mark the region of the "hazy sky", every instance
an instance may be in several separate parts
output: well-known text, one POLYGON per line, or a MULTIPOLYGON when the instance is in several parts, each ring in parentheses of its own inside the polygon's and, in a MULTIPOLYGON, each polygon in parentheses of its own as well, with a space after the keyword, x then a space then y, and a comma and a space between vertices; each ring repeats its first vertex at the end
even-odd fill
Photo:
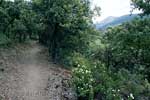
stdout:
MULTIPOLYGON (((130 14, 131 9, 131 5, 130 7, 131 0, 91 0, 93 1, 93 5, 96 5, 101 7, 101 17, 97 18, 96 17, 96 21, 100 21, 104 19, 109 16, 121 16, 126 14, 130 14)), ((139 13, 139 11, 134 11, 134 13, 139 13)))

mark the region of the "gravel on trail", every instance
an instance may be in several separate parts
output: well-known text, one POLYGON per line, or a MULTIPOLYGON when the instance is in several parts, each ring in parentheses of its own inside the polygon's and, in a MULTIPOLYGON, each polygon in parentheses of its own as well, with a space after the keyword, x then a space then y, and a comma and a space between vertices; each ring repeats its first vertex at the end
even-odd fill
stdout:
POLYGON ((71 76, 71 72, 61 67, 61 65, 55 64, 52 63, 49 58, 48 49, 45 47, 34 41, 30 42, 31 43, 17 44, 16 46, 7 48, 1 48, 0 46, 0 100, 76 100, 76 95, 70 83, 71 76))

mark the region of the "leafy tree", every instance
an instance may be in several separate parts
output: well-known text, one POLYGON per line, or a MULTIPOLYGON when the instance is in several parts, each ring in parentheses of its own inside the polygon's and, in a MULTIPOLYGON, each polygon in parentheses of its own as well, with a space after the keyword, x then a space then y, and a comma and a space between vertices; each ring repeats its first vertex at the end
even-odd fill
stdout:
POLYGON ((149 54, 150 47, 149 49, 150 41, 150 32, 149 27, 150 25, 149 20, 150 20, 149 18, 146 18, 142 19, 136 19, 131 22, 125 23, 124 24, 114 28, 110 29, 106 32, 106 38, 108 45, 107 47, 108 49, 106 53, 107 54, 106 59, 106 61, 107 65, 115 67, 114 70, 119 69, 123 67, 133 72, 137 72, 144 73, 146 78, 150 77, 149 68, 150 64, 149 66, 150 52, 149 54))
POLYGON ((24 23, 23 25, 22 21, 18 20, 15 20, 13 24, 13 29, 12 30, 14 34, 14 39, 18 39, 20 43, 21 42, 22 42, 26 40, 26 35, 27 37, 26 33, 27 35, 27 29, 25 25, 24 27, 24 23))
POLYGON ((76 53, 74 57, 76 57, 73 59, 76 59, 72 66, 76 67, 73 69, 73 80, 72 80, 75 85, 79 100, 103 100, 122 100, 120 99, 129 100, 148 100, 150 95, 149 96, 150 89, 150 85, 147 80, 143 79, 143 76, 134 73, 133 75, 130 71, 121 68, 119 71, 114 72, 112 71, 108 68, 102 62, 93 60, 89 60, 81 55, 76 53))
POLYGON ((87 23, 91 22, 91 18, 90 7, 90 2, 87 0, 64 0, 66 1, 58 0, 34 0, 36 9, 39 8, 41 8, 38 10, 43 17, 43 21, 46 26, 45 31, 40 37, 41 42, 50 46, 52 54, 52 58, 54 59, 56 58, 56 54, 58 54, 59 50, 58 48, 64 49, 63 48, 67 47, 69 41, 69 44, 72 44, 70 48, 74 49, 75 51, 79 51, 77 47, 76 49, 74 44, 77 38, 77 42, 80 38, 81 37, 82 39, 82 34, 85 34, 86 37, 86 33, 83 32, 89 27, 89 24, 87 23))
POLYGON ((149 15, 150 13, 150 0, 132 0, 133 3, 132 4, 135 8, 139 8, 138 9, 143 11, 144 14, 149 15))
POLYGON ((0 18, 1 16, 0 23, 0 29, 1 33, 5 34, 7 38, 9 38, 13 40, 11 41, 16 40, 17 40, 21 41, 26 39, 21 39, 22 35, 21 37, 17 36, 16 38, 16 34, 20 34, 21 32, 17 33, 13 33, 17 31, 14 30, 20 30, 20 31, 22 30, 22 34, 26 35, 24 37, 24 38, 28 38, 26 37, 29 36, 29 38, 37 38, 37 33, 38 35, 36 27, 38 23, 36 20, 37 16, 35 12, 32 9, 32 3, 27 1, 21 0, 7 1, 3 0, 1 3, 0 12, 0 18), (17 24, 17 23, 21 25, 20 26, 18 25, 17 24), (22 29, 18 29, 19 28, 20 28, 22 29))

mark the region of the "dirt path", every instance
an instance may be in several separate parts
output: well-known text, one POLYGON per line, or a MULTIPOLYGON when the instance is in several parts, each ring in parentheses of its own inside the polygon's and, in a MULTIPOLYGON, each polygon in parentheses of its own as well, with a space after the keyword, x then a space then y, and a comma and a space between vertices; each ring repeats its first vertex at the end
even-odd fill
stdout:
POLYGON ((22 89, 21 92, 26 93, 24 99, 27 100, 48 100, 48 96, 47 95, 45 96, 41 96, 43 95, 39 93, 41 92, 42 93, 46 93, 47 91, 45 90, 47 86, 48 82, 49 74, 50 72, 48 68, 50 67, 44 65, 44 64, 41 63, 41 57, 38 57, 38 55, 41 51, 41 47, 38 45, 33 45, 33 47, 27 50, 25 54, 25 59, 23 59, 24 64, 20 65, 24 68, 23 76, 22 76, 24 80, 23 83, 22 89))
MULTIPOLYGON (((74 94, 69 83, 68 82, 70 78, 70 72, 48 61, 48 56, 47 49, 35 42, 30 43, 30 45, 31 46, 23 47, 19 56, 15 57, 16 60, 7 57, 6 55, 2 55, 6 57, 6 59, 0 62, 5 63, 7 63, 3 73, 2 76, 5 75, 7 76, 2 77, 0 81, 0 94, 3 99, 1 100, 71 100, 75 99, 74 94), (8 69, 6 68, 11 68, 12 69, 8 69)), ((3 59, 4 58, 0 58, 1 59, 3 59)), ((20 47, 19 50, 21 49, 20 47)))

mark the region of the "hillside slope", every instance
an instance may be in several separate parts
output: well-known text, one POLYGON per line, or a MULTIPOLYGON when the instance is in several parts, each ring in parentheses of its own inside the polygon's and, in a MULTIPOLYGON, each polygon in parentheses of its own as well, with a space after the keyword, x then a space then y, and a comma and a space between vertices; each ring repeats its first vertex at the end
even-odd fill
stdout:
POLYGON ((139 17, 138 16, 137 14, 132 14, 134 15, 126 15, 119 17, 109 17, 100 22, 96 24, 96 28, 99 29, 106 29, 106 28, 118 25, 124 22, 130 21, 134 19, 135 17, 139 17))

